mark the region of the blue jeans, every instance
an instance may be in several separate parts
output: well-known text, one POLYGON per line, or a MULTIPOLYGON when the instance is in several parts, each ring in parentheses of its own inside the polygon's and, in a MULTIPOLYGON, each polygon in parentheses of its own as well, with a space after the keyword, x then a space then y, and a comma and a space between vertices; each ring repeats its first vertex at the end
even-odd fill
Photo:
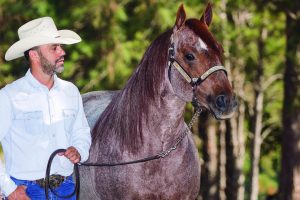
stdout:
MULTIPOLYGON (((11 177, 12 180, 19 186, 19 185, 23 185, 27 187, 26 192, 27 196, 32 200, 46 200, 45 192, 44 188, 40 187, 35 181, 21 180, 11 177)), ((75 185, 73 181, 72 176, 70 176, 58 187, 55 189, 54 190, 57 194, 61 196, 65 196, 69 195, 74 191, 75 185)), ((64 198, 60 198, 58 197, 49 190, 49 200, 67 200, 64 198)), ((76 200, 76 195, 74 195, 70 198, 67 199, 71 200, 76 200)))

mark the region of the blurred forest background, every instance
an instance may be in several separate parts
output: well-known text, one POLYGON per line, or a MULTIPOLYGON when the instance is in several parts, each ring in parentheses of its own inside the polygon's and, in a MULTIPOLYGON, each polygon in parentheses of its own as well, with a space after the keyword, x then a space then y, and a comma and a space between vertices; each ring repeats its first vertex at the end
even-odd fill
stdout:
MULTIPOLYGON (((217 121, 206 113, 199 117, 199 122, 192 128, 198 147, 202 165, 201 189, 198 199, 207 200, 250 200, 263 199, 300 200, 300 194, 300 4, 300 0, 211 0, 213 7, 213 20, 210 29, 225 49, 224 62, 229 72, 229 76, 239 101, 239 106, 235 116, 228 121, 217 121)), ((188 17, 200 18, 208 0, 188 0, 184 1, 166 0, 66 0, 60 1, 48 0, 0 0, 0 88, 24 75, 28 66, 22 58, 9 62, 4 61, 4 55, 9 46, 18 40, 17 30, 25 22, 43 16, 51 16, 59 29, 72 29, 84 39, 81 43, 65 47, 67 54, 65 65, 65 72, 61 75, 64 79, 74 82, 83 93, 95 90, 115 90, 123 88, 150 43, 160 34, 173 26, 179 5, 183 2, 188 17)), ((186 121, 189 121, 193 112, 192 105, 187 105, 186 121)))

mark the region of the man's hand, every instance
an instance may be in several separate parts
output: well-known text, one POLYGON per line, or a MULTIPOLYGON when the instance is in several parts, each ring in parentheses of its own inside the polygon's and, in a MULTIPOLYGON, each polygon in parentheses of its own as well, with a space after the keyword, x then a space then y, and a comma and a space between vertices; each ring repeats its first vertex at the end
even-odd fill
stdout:
POLYGON ((8 197, 8 200, 30 200, 30 199, 27 195, 25 189, 26 191, 26 186, 22 185, 21 185, 17 187, 15 191, 11 193, 8 197))
POLYGON ((59 155, 63 155, 69 159, 73 164, 80 162, 81 158, 80 154, 79 153, 75 147, 71 146, 72 147, 67 148, 66 152, 57 154, 59 155))

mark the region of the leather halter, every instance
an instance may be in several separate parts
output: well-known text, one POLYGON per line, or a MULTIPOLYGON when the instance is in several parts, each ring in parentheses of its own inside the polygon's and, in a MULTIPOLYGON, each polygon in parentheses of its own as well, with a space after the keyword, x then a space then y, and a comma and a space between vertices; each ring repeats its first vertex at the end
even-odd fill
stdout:
POLYGON ((217 71, 224 71, 226 74, 227 76, 227 71, 225 67, 221 65, 217 65, 210 68, 201 75, 202 76, 197 77, 193 77, 186 72, 186 71, 179 63, 175 58, 174 44, 172 40, 173 40, 173 36, 171 36, 171 44, 168 51, 169 53, 169 60, 168 64, 169 70, 169 79, 170 77, 170 70, 173 65, 178 71, 186 80, 186 81, 192 85, 192 87, 199 85, 199 84, 205 80, 208 76, 217 71))

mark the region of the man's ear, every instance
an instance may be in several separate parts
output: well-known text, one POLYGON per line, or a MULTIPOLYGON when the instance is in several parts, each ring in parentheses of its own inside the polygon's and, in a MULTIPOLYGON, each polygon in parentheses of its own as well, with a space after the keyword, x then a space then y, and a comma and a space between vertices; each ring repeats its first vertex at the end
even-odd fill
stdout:
POLYGON ((29 57, 30 60, 35 60, 39 59, 39 55, 37 51, 37 50, 32 49, 31 50, 30 49, 28 53, 29 57))

